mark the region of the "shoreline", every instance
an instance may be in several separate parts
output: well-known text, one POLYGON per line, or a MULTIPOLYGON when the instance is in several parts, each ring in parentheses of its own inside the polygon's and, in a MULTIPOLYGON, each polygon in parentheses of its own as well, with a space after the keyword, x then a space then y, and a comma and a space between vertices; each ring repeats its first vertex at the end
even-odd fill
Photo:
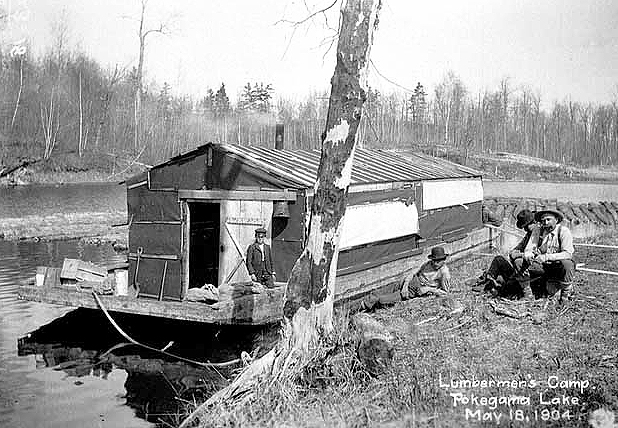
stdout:
POLYGON ((126 224, 126 213, 118 212, 84 212, 80 213, 62 213, 45 216, 32 215, 21 217, 0 219, 0 239, 8 241, 28 241, 81 240, 87 243, 98 245, 110 244, 118 251, 126 250, 128 246, 128 228, 126 224))

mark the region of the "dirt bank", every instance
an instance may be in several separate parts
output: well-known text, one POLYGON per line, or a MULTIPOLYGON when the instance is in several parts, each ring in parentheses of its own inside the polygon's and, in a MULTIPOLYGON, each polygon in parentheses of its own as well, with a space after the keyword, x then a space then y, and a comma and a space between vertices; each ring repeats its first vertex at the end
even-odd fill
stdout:
POLYGON ((26 215, 21 217, 7 218, 0 219, 0 236, 7 240, 51 240, 82 239, 88 242, 97 243, 109 243, 120 249, 126 248, 128 243, 128 230, 127 226, 114 227, 113 225, 126 223, 126 214, 119 212, 108 212, 104 213, 96 212, 82 212, 80 213, 60 213, 46 216, 34 215, 26 215))

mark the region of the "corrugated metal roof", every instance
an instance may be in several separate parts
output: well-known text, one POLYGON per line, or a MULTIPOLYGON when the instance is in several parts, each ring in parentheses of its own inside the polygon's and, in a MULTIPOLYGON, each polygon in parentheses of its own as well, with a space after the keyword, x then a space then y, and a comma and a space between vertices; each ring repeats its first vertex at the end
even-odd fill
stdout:
MULTIPOLYGON (((351 178, 351 184, 363 184, 440 179, 477 177, 483 174, 479 171, 442 159, 423 154, 406 152, 406 153, 377 149, 356 149, 351 178)), ((222 144, 218 145, 222 150, 233 153, 258 167, 274 172, 294 181, 303 186, 312 186, 316 179, 320 158, 320 150, 278 150, 270 148, 222 144)))
MULTIPOLYGON (((419 153, 403 152, 396 152, 391 150, 371 149, 362 149, 356 148, 351 178, 351 184, 366 184, 392 182, 401 182, 440 179, 478 177, 482 176, 482 172, 446 160, 419 153)), ((232 144, 216 144, 210 143, 184 154, 177 156, 158 166, 156 168, 175 163, 203 154, 209 146, 235 155, 247 163, 285 178, 303 187, 312 187, 316 179, 320 160, 320 150, 278 150, 271 148, 252 146, 243 146, 232 144)))

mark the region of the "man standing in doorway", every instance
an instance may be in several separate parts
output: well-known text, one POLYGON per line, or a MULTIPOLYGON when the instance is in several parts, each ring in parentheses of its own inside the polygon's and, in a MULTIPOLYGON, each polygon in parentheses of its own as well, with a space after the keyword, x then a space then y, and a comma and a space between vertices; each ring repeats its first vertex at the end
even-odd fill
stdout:
POLYGON ((273 288, 276 277, 273 266, 271 248, 265 241, 267 231, 263 228, 259 228, 255 230, 255 242, 250 245, 247 250, 246 263, 248 271, 252 281, 260 283, 269 288, 273 288))

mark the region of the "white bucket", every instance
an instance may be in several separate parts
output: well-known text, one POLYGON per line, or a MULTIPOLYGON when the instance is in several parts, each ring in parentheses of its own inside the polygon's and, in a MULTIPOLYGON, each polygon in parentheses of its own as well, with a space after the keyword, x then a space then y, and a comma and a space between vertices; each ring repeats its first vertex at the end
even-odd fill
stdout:
POLYGON ((37 287, 41 287, 45 284, 44 283, 46 272, 46 267, 37 267, 37 270, 35 278, 35 284, 37 287))
POLYGON ((128 293, 128 270, 115 270, 115 294, 118 296, 126 296, 128 293))

